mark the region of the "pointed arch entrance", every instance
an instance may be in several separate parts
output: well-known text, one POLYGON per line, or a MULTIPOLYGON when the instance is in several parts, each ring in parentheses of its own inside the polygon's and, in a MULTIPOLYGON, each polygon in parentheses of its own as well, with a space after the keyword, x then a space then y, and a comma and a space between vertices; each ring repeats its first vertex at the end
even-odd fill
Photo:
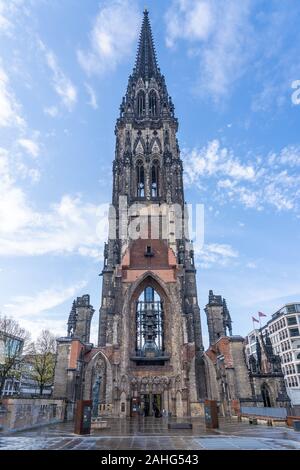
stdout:
POLYGON ((265 382, 261 387, 261 392, 264 405, 264 407, 272 407, 270 391, 268 386, 265 382))
POLYGON ((174 339, 173 335, 175 318, 175 306, 170 295, 170 289, 158 275, 151 271, 147 271, 132 284, 127 293, 127 298, 123 308, 124 318, 126 318, 126 336, 130 345, 128 361, 131 375, 130 380, 130 416, 140 415, 153 417, 162 415, 167 416, 170 412, 174 417, 182 409, 187 410, 186 399, 180 395, 176 395, 177 390, 182 391, 181 375, 177 368, 178 364, 171 361, 174 350, 174 339), (180 396, 182 405, 178 407, 176 403, 180 396), (175 381, 179 376, 180 380, 175 381))

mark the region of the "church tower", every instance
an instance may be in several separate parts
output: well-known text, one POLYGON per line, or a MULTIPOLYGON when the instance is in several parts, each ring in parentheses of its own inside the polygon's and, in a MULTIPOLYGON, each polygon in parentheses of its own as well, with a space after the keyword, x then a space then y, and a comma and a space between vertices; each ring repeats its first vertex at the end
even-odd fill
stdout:
POLYGON ((108 241, 105 245, 98 346, 108 360, 111 373, 111 395, 115 415, 128 416, 143 412, 145 416, 164 410, 178 416, 195 415, 201 411, 201 401, 206 395, 206 385, 203 356, 203 348, 197 292, 193 249, 186 229, 186 214, 182 174, 183 168, 177 137, 178 122, 174 112, 174 106, 158 64, 147 10, 145 9, 135 66, 129 78, 126 94, 122 101, 115 129, 116 143, 113 165, 113 189, 108 241))
POLYGON ((90 327, 94 311, 88 294, 77 298, 73 303, 67 326, 67 336, 58 338, 53 397, 66 399, 68 417, 72 417, 78 400, 92 400, 95 413, 99 416, 127 417, 136 415, 155 416, 170 414, 177 417, 204 415, 204 402, 206 398, 218 401, 222 414, 239 413, 240 404, 246 403, 250 406, 286 405, 288 401, 279 359, 273 352, 268 335, 259 342, 256 357, 249 357, 249 368, 244 355, 244 338, 232 335, 232 323, 226 300, 210 291, 206 311, 210 345, 205 354, 203 348, 197 293, 193 246, 189 238, 182 176, 183 168, 177 137, 178 123, 163 75, 158 67, 148 14, 145 9, 135 66, 129 78, 126 94, 122 101, 115 129, 116 145, 113 166, 113 191, 109 217, 109 236, 104 248, 104 264, 102 272, 102 295, 100 311, 98 345, 90 344, 90 327))

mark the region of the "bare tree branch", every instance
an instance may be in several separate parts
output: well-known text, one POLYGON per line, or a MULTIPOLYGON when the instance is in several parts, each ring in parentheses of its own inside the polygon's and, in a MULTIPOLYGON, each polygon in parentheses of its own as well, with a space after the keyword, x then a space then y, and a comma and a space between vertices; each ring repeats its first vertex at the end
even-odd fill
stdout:
POLYGON ((51 332, 47 330, 43 330, 36 342, 31 344, 31 349, 30 353, 28 357, 28 361, 31 365, 30 377, 38 383, 40 391, 40 395, 42 396, 45 385, 49 385, 53 383, 54 371, 55 363, 56 343, 55 336, 51 332))

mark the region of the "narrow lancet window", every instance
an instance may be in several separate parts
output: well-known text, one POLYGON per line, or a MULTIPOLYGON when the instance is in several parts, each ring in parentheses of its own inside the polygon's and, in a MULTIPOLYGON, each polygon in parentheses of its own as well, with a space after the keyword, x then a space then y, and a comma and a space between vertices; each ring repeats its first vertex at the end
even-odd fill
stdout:
POLYGON ((143 91, 141 91, 138 93, 137 100, 137 112, 139 117, 143 117, 144 116, 146 111, 145 94, 143 91))
POLYGON ((136 172, 137 170, 137 197, 145 197, 145 176, 143 162, 139 160, 137 163, 136 172))
POLYGON ((151 193, 152 197, 158 197, 159 195, 159 165, 158 161, 154 161, 151 170, 151 193))
POLYGON ((149 115, 155 117, 158 115, 158 108, 157 95, 155 91, 153 90, 152 90, 149 95, 149 115))

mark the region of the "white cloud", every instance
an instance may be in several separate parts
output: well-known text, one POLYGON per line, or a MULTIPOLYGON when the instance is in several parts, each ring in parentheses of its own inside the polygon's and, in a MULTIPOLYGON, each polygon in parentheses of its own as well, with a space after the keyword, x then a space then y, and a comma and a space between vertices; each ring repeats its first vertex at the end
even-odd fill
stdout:
MULTIPOLYGON (((10 36, 12 35, 14 28, 14 23, 16 16, 22 8, 22 14, 26 14, 26 10, 27 4, 23 10, 24 0, 0 0, 0 33, 10 36)), ((25 2, 28 4, 28 1, 25 2)))
POLYGON ((49 116, 54 118, 55 117, 58 115, 58 108, 55 106, 51 106, 49 107, 45 107, 44 109, 44 113, 49 116))
MULTIPOLYGON (((61 99, 63 105, 70 111, 72 110, 77 101, 77 90, 71 80, 67 77, 58 64, 57 58, 53 52, 46 47, 42 41, 39 41, 39 45, 41 50, 45 55, 46 62, 49 68, 52 72, 52 84, 55 91, 61 99)), ((52 111, 53 113, 53 106, 52 111)))
POLYGON ((236 156, 232 150, 222 146, 218 140, 213 140, 199 150, 183 151, 183 157, 185 164, 185 184, 190 185, 196 185, 200 190, 204 189, 205 184, 212 184, 213 189, 210 195, 220 202, 235 201, 240 203, 246 207, 262 210, 267 206, 274 207, 280 211, 284 210, 289 211, 300 212, 300 193, 299 189, 300 177, 298 169, 300 165, 300 147, 294 146, 287 146, 277 153, 271 153, 263 159, 255 156, 247 157, 246 163, 236 156))
POLYGON ((215 100, 227 94, 233 84, 243 73, 248 60, 252 53, 251 41, 252 37, 249 19, 251 2, 247 0, 240 2, 233 0, 197 0, 174 0, 166 15, 166 42, 169 47, 173 47, 180 38, 188 41, 190 45, 189 51, 200 59, 200 91, 209 92, 215 100))
POLYGON ((22 138, 18 140, 19 145, 25 149, 27 153, 36 158, 39 154, 40 153, 40 149, 39 144, 35 141, 31 139, 28 139, 22 138))
MULTIPOLYGON (((21 209, 21 213, 17 215, 23 220, 22 211, 22 203, 24 196, 22 188, 14 187, 12 183, 17 175, 23 179, 28 178, 33 182, 38 182, 40 175, 38 168, 30 168, 23 160, 23 153, 20 149, 35 158, 40 154, 40 145, 38 141, 40 134, 38 131, 30 130, 28 125, 22 114, 22 108, 11 87, 9 78, 2 66, 0 58, 0 127, 9 128, 5 130, 4 137, 7 142, 7 146, 12 148, 9 152, 6 149, 0 148, 0 157, 2 164, 2 174, 0 171, 0 193, 3 196, 0 202, 1 209, 0 210, 1 215, 6 214, 5 220, 13 218, 13 212, 9 213, 17 205, 21 209), (31 139, 25 136, 29 133, 31 134, 31 139), (6 174, 3 173, 5 167, 6 174)), ((17 0, 11 5, 17 8, 19 4, 17 0)), ((0 220, 1 224, 5 222, 0 220)))
MULTIPOLYGON (((290 87, 291 83, 299 78, 300 74, 299 53, 299 21, 300 7, 298 2, 289 1, 291 8, 287 8, 285 2, 270 2, 270 7, 267 11, 259 6, 261 2, 254 0, 244 0, 240 2, 233 0, 173 0, 165 15, 166 29, 166 43, 168 47, 175 47, 181 41, 186 41, 184 45, 188 56, 197 61, 198 69, 196 73, 195 88, 204 97, 210 96, 216 102, 228 97, 236 82, 245 77, 250 80, 254 87, 251 106, 252 111, 267 111, 273 108, 291 104, 292 91, 290 87)), ((242 82, 239 92, 243 93, 242 82)))
POLYGON ((34 295, 18 296, 14 297, 6 304, 2 305, 2 312, 21 322, 23 327, 30 332, 33 337, 37 337, 43 329, 50 329, 55 335, 62 335, 66 333, 66 326, 68 311, 58 312, 58 307, 70 299, 70 308, 72 299, 77 296, 82 295, 82 290, 88 283, 84 280, 67 287, 60 287, 50 288, 39 292, 34 295), (62 316, 57 314, 63 313, 62 316), (63 320, 59 319, 63 316, 63 320))
POLYGON ((252 282, 250 291, 247 283, 239 285, 235 292, 233 292, 233 296, 238 300, 239 306, 244 308, 253 307, 253 305, 258 305, 261 310, 266 303, 273 304, 269 308, 272 313, 276 311, 285 304, 288 298, 289 298, 288 302, 292 302, 296 299, 299 299, 300 292, 299 285, 299 279, 296 273, 295 279, 289 278, 286 280, 281 277, 272 277, 272 285, 268 284, 269 279, 264 278, 262 279, 258 277, 257 280, 252 282))
POLYGON ((280 153, 278 157, 276 159, 276 153, 275 156, 273 163, 277 164, 276 163, 277 159, 280 164, 287 165, 294 167, 296 166, 300 166, 300 147, 294 146, 288 146, 283 149, 280 153))
MULTIPOLYGON (((23 153, 20 148, 33 157, 38 157, 40 150, 40 146, 38 142, 39 132, 35 131, 30 131, 32 138, 25 137, 29 131, 27 123, 21 113, 22 109, 11 87, 9 78, 7 74, 4 70, 0 61, 0 127, 8 128, 4 134, 7 145, 11 147, 10 151, 0 147, 0 227, 4 227, 9 231, 13 227, 17 228, 28 216, 26 197, 21 187, 15 185, 15 179, 19 177, 22 179, 28 179, 33 183, 39 181, 40 173, 38 169, 29 167, 23 160, 23 153)), ((19 2, 14 2, 14 6, 17 8, 19 2)))
POLYGON ((21 322, 19 323, 30 333, 30 337, 33 341, 37 339, 40 335, 42 330, 49 330, 57 337, 66 337, 67 327, 67 320, 69 312, 69 309, 65 310, 65 309, 61 312, 60 310, 61 316, 55 316, 50 313, 34 319, 26 318, 20 320, 17 314, 14 319, 21 322))
POLYGON ((255 262, 251 262, 251 261, 247 263, 246 266, 247 268, 252 269, 256 269, 257 267, 257 266, 255 262))
POLYGON ((24 127, 25 123, 24 119, 20 116, 20 106, 15 97, 9 85, 9 80, 8 76, 2 67, 0 62, 0 127, 7 127, 11 126, 24 127))
MULTIPOLYGON (((15 219, 13 215, 10 225, 0 226, 0 256, 32 256, 50 254, 77 254, 100 259, 101 255, 100 249, 103 245, 107 235, 107 205, 97 206, 93 204, 84 204, 79 197, 73 198, 68 195, 63 196, 60 202, 52 206, 48 212, 41 213, 33 210, 28 206, 24 205, 24 199, 4 201, 4 208, 15 203, 15 211, 21 211, 20 205, 22 204, 23 219, 19 219, 16 225, 13 223, 15 219)), ((8 210, 6 215, 10 218, 8 210)))
POLYGON ((37 211, 28 199, 27 195, 17 181, 17 171, 23 176, 27 170, 26 176, 33 177, 26 168, 11 167, 11 159, 8 151, 0 148, 0 256, 29 256, 51 254, 77 254, 97 258, 101 257, 100 250, 107 236, 108 225, 108 204, 103 204, 98 206, 90 203, 84 203, 79 196, 64 195, 58 203, 51 205, 47 211, 37 211))
POLYGON ((201 268, 207 269, 212 267, 214 265, 218 265, 225 266, 229 264, 232 260, 237 258, 239 253, 235 250, 228 244, 223 244, 211 243, 209 244, 205 244, 202 249, 196 252, 197 262, 201 268))
POLYGON ((89 96, 89 100, 88 103, 94 110, 98 109, 97 97, 95 92, 94 90, 89 84, 85 83, 85 87, 87 92, 89 96))
POLYGON ((86 286, 86 281, 81 281, 76 284, 67 288, 53 289, 47 289, 38 293, 33 296, 17 296, 9 303, 4 305, 5 311, 10 315, 22 317, 26 317, 37 316, 44 312, 54 308, 63 303, 75 295, 75 293, 86 286))
MULTIPOLYGON (((184 157, 186 162, 185 165, 186 177, 187 181, 191 184, 199 178, 203 176, 212 176, 217 174, 230 177, 236 180, 255 180, 255 170, 251 164, 242 164, 234 155, 232 151, 226 148, 221 148, 219 140, 213 140, 205 147, 198 151, 195 149, 190 152, 184 157)), ((228 179, 223 182, 223 185, 231 185, 232 181, 228 179)))
POLYGON ((93 27, 89 35, 90 47, 88 50, 79 49, 77 52, 78 59, 81 66, 89 75, 93 73, 103 73, 109 70, 112 70, 132 52, 132 47, 136 40, 140 18, 135 1, 122 0, 103 1, 95 19, 93 27))
POLYGON ((9 153, 4 149, 0 149, 0 233, 5 234, 17 231, 21 227, 32 222, 33 214, 29 206, 22 188, 16 186, 10 170, 9 159, 9 153))
POLYGON ((5 17, 3 13, 4 6, 1 2, 0 5, 0 33, 4 33, 8 34, 11 30, 12 26, 11 22, 5 17))
POLYGON ((15 168, 16 172, 20 177, 23 181, 24 180, 28 179, 32 184, 36 183, 40 181, 41 173, 39 169, 37 168, 31 168, 29 167, 21 161, 17 161, 15 164, 15 168))
POLYGON ((292 92, 291 83, 300 78, 299 47, 299 24, 300 6, 299 2, 290 1, 291 8, 286 8, 285 2, 273 2, 272 7, 269 12, 261 11, 258 17, 258 27, 255 36, 256 42, 259 46, 258 51, 259 55, 255 62, 255 66, 250 69, 255 71, 256 81, 261 85, 252 97, 252 110, 265 112, 277 108, 283 108, 283 106, 292 106, 292 92))
POLYGON ((212 4, 206 1, 197 1, 175 0, 166 15, 167 31, 166 41, 168 47, 172 47, 178 38, 183 38, 191 41, 207 39, 213 28, 214 20, 214 14, 212 4))

